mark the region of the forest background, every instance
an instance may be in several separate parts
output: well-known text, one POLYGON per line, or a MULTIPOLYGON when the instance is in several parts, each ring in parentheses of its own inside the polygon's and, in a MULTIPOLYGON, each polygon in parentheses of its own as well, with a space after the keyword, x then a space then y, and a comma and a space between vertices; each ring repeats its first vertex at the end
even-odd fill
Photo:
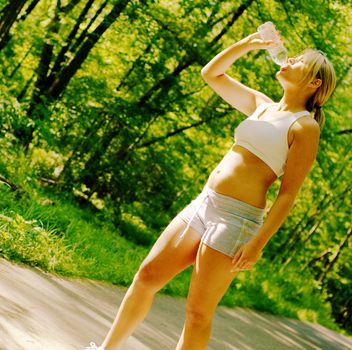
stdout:
MULTIPOLYGON (((128 286, 141 262, 160 233, 177 213, 199 193, 212 170, 232 145, 234 128, 245 117, 226 103, 207 86, 200 74, 201 68, 221 50, 255 31, 259 25, 269 20, 275 23, 291 56, 309 46, 323 51, 334 65, 337 76, 337 90, 324 108, 327 120, 322 132, 318 157, 298 196, 289 218, 266 246, 261 259, 252 271, 242 273, 233 282, 221 303, 232 306, 244 306, 318 323, 347 334, 352 334, 351 169, 351 37, 352 9, 349 1, 301 0, 283 1, 261 0, 224 1, 80 0, 0 0, 0 115, 2 127, 0 131, 0 255, 10 260, 21 261, 59 274, 100 279, 128 286)), ((274 76, 279 67, 269 60, 266 50, 256 50, 239 59, 227 73, 254 89, 260 90, 277 102, 283 90, 274 76)), ((164 293, 186 297, 191 270, 187 269, 163 289, 164 293)), ((268 208, 274 200, 281 183, 279 179, 271 189, 268 198, 268 208)))

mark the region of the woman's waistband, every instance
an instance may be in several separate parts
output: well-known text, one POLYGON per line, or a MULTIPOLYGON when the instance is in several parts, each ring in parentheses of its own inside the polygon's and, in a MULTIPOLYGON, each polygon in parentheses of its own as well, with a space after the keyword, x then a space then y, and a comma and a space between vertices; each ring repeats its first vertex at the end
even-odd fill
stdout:
POLYGON ((203 189, 200 195, 201 197, 206 196, 213 200, 214 206, 218 207, 224 210, 235 214, 256 222, 262 222, 266 209, 264 208, 259 208, 240 200, 217 192, 212 189, 206 184, 203 189))

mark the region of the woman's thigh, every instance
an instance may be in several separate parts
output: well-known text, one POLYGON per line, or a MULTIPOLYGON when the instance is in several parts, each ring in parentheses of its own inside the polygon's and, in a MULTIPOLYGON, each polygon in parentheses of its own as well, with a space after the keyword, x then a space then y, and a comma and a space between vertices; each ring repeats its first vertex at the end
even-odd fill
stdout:
POLYGON ((201 242, 199 248, 194 269, 192 274, 189 292, 187 302, 187 312, 197 315, 201 318, 210 319, 215 311, 218 304, 230 285, 232 281, 239 271, 231 271, 233 267, 232 258, 208 246, 201 242))
POLYGON ((194 263, 197 253, 201 238, 201 234, 191 227, 190 226, 181 241, 179 237, 185 228, 187 224, 184 220, 177 216, 176 216, 164 230, 157 240, 149 253, 142 263, 136 277, 143 280, 146 283, 153 284, 156 289, 162 288, 166 283, 176 275, 194 263))

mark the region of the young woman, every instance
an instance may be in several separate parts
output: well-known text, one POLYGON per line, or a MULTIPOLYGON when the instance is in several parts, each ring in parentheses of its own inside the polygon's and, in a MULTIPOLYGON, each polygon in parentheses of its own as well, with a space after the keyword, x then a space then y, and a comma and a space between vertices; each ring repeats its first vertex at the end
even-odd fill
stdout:
POLYGON ((275 102, 263 93, 250 88, 233 79, 225 73, 235 60, 252 50, 269 48, 275 44, 271 41, 263 41, 258 33, 253 33, 219 53, 201 71, 202 77, 211 88, 233 107, 248 116, 235 130, 235 142, 210 175, 201 193, 173 219, 163 232, 140 267, 122 302, 116 317, 102 345, 98 347, 93 343, 87 349, 117 350, 145 317, 150 309, 155 294, 176 275, 194 263, 187 303, 186 320, 176 350, 200 350, 206 348, 211 332, 212 317, 220 300, 239 271, 251 269, 261 256, 262 250, 287 217, 302 184, 316 158, 321 127, 324 121, 324 114, 321 108, 331 95, 336 85, 335 69, 322 52, 315 49, 307 49, 294 58, 289 58, 286 64, 277 72, 276 76, 284 91, 281 101, 275 102), (279 192, 274 203, 263 221, 267 192, 274 181, 282 175, 282 180, 279 192))

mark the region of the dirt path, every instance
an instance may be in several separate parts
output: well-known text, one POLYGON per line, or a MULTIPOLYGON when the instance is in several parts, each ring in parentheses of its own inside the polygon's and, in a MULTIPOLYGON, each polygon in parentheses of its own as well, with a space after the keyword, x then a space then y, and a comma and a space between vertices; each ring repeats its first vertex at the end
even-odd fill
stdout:
MULTIPOLYGON (((95 281, 63 278, 24 265, 14 264, 0 258, 0 350, 82 350, 92 341, 100 343, 111 325, 126 289, 95 281)), ((290 349, 319 350, 345 350, 352 349, 352 340, 317 324, 307 323, 257 312, 248 309, 219 307, 214 322, 212 339, 208 348, 212 350, 286 350, 290 349)), ((130 338, 124 350, 170 350, 174 349, 182 327, 185 313, 185 299, 173 298, 159 295, 156 299, 152 311, 133 337, 130 338)))

